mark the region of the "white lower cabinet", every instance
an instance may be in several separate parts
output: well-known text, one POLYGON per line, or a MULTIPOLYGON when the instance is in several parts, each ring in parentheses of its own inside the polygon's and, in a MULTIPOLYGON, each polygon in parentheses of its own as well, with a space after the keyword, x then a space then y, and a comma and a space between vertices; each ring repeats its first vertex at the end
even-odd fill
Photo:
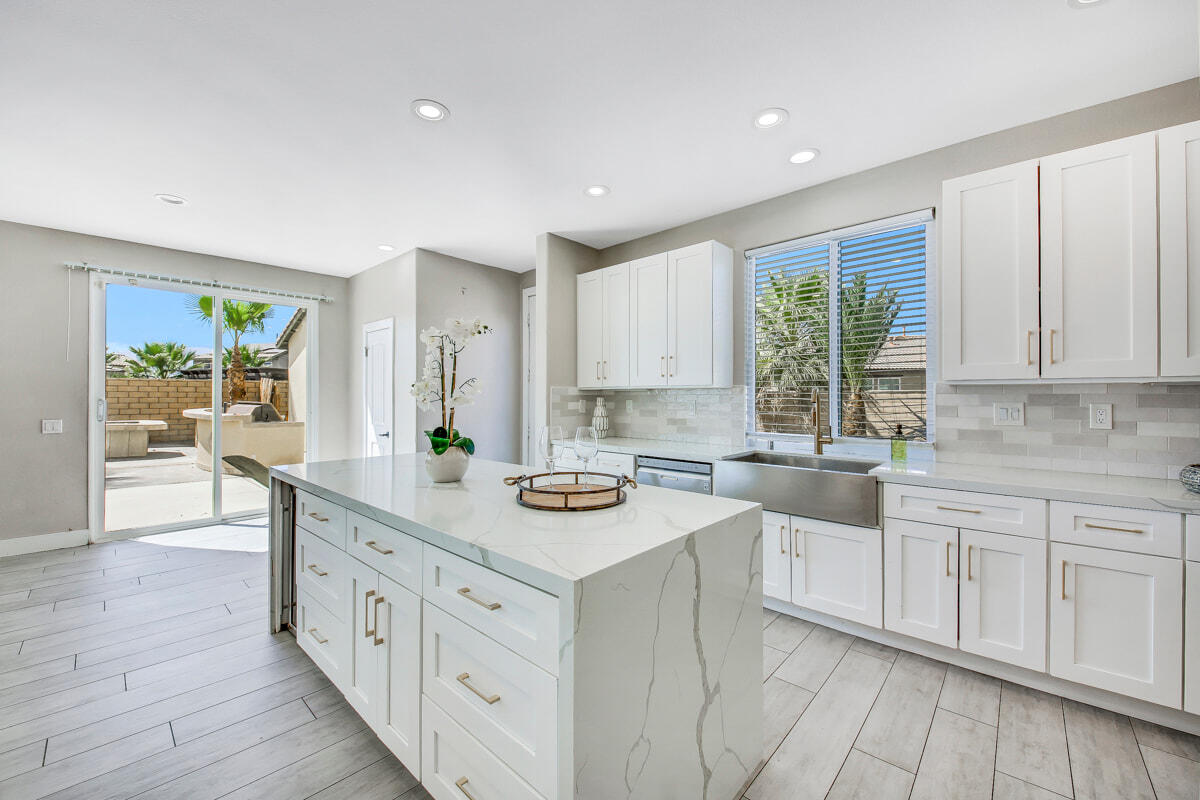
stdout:
POLYGON ((1051 675, 1168 706, 1182 707, 1183 562, 1179 559, 1110 550, 1055 542, 1051 544, 1050 585, 1050 670, 1051 675))
POLYGON ((884 624, 886 629, 953 648, 958 641, 958 596, 957 555, 958 529, 926 523, 887 519, 884 528, 884 624))
POLYGON ((775 512, 763 512, 763 595, 790 602, 792 597, 791 574, 791 549, 790 520, 788 515, 775 512))
POLYGON ((436 704, 426 697, 423 701, 422 748, 422 784, 436 800, 543 800, 536 791, 486 748, 436 704))
POLYGON ((959 649, 1037 671, 1046 670, 1046 544, 1044 540, 963 529, 959 533, 959 649))
POLYGON ((862 624, 878 627, 882 624, 882 557, 879 530, 792 516, 790 520, 792 529, 791 603, 862 624))
POLYGON ((1200 562, 1186 561, 1185 588, 1186 605, 1185 612, 1184 661, 1185 667, 1183 708, 1189 713, 1200 714, 1200 562))

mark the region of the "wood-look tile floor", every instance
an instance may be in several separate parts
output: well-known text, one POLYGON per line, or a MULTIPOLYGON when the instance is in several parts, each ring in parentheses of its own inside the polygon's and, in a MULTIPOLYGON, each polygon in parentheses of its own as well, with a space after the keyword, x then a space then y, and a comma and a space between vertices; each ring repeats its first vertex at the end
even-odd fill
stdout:
MULTIPOLYGON (((242 523, 142 539, 0 559, 0 796, 3 800, 120 798, 420 800, 429 796, 380 743, 288 635, 266 635, 266 532, 262 525, 242 523)), ((764 711, 767 763, 745 796, 753 800, 824 798, 1200 798, 1200 739, 903 653, 796 619, 764 611, 764 711)))

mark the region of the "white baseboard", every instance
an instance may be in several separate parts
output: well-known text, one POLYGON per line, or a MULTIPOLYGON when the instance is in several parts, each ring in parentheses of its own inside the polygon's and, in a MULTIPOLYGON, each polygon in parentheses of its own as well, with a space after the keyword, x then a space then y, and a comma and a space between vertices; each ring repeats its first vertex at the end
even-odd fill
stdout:
POLYGON ((0 557, 13 556, 79 546, 89 544, 89 535, 87 529, 19 537, 8 539, 0 539, 0 557))

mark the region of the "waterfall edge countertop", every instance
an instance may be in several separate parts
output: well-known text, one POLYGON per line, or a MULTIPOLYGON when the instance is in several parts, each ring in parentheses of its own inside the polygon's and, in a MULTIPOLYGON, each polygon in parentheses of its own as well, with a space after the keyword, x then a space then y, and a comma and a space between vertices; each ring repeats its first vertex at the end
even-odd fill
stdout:
POLYGON ((528 467, 474 458, 462 482, 436 485, 426 474, 423 453, 271 467, 271 476, 442 548, 544 590, 557 593, 594 574, 717 524, 735 525, 742 515, 755 515, 754 528, 760 528, 760 505, 740 500, 702 496, 654 487, 627 488, 628 500, 617 507, 593 511, 559 512, 528 509, 515 502, 516 489, 503 484, 503 478, 529 472, 528 467))

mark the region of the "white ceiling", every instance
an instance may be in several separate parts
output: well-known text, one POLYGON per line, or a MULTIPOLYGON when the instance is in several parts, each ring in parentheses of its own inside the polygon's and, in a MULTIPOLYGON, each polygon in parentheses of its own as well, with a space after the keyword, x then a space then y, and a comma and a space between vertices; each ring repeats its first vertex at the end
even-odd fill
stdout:
POLYGON ((1060 0, 753 0, 547 0, 408 2, 393 0, 194 0, 190 2, 5 0, 0 3, 0 218, 345 276, 392 257, 376 247, 390 242, 398 253, 418 246, 518 271, 533 267, 536 234, 549 230, 599 248, 961 140, 1182 80, 1197 74, 1196 0, 1108 0, 1081 11, 1060 0), (452 110, 448 121, 431 125, 412 116, 411 99, 437 98, 452 110), (752 113, 765 106, 786 106, 791 121, 767 132, 751 126, 752 113), (810 165, 790 165, 786 157, 801 146, 816 146, 823 155, 810 165), (153 199, 160 192, 186 196, 189 205, 173 208, 153 199), (587 198, 582 189, 596 182, 613 187, 606 199, 587 198))

